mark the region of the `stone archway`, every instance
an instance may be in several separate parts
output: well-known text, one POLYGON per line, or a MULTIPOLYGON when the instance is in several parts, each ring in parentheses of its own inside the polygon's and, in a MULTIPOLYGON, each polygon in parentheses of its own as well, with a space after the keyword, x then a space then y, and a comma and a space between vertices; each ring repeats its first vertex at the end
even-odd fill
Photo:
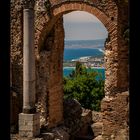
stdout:
MULTIPOLYGON (((107 40, 105 45, 106 49, 106 71, 105 92, 106 96, 103 101, 101 107, 104 114, 104 125, 102 134, 110 138, 112 134, 116 133, 118 137, 128 125, 127 123, 128 117, 125 113, 128 113, 127 106, 129 102, 128 98, 128 94, 124 93, 120 93, 128 90, 128 45, 125 41, 123 37, 123 33, 124 29, 128 24, 128 10, 127 6, 122 5, 121 2, 116 5, 115 0, 90 0, 86 1, 76 0, 67 0, 63 1, 59 0, 50 0, 52 14, 50 17, 47 10, 43 10, 35 11, 35 42, 34 42, 36 58, 36 83, 37 99, 36 97, 37 107, 38 110, 41 114, 41 120, 42 124, 46 124, 48 122, 51 127, 55 126, 63 121, 63 104, 62 79, 62 67, 64 40, 64 35, 63 22, 62 15, 69 12, 77 10, 83 10, 95 15, 105 26, 109 32, 109 36, 107 40), (47 120, 48 116, 49 114, 49 120, 47 120), (47 101, 50 104, 46 104, 47 101)), ((16 93, 20 95, 21 99, 19 97, 20 107, 20 111, 22 107, 23 81, 23 39, 23 9, 21 5, 19 0, 11 1, 11 36, 10 34, 11 42, 11 52, 12 74, 12 87, 14 87, 16 93)), ((30 2, 29 0, 25 0, 25 2, 30 2)), ((37 126, 38 131, 40 126, 37 126)), ((21 114, 21 111, 17 112, 21 114)))
POLYGON ((119 79, 118 74, 118 40, 117 33, 118 35, 117 28, 117 6, 110 0, 110 4, 106 5, 106 12, 104 12, 105 4, 100 11, 101 5, 98 5, 99 1, 95 3, 81 2, 77 1, 72 1, 68 2, 66 1, 55 4, 52 8, 52 17, 50 18, 47 13, 41 14, 36 18, 36 42, 35 42, 37 58, 38 63, 37 67, 38 71, 38 78, 37 95, 42 94, 39 98, 39 108, 42 108, 42 122, 46 124, 47 118, 47 112, 49 117, 48 122, 50 127, 55 126, 63 121, 63 101, 62 78, 62 65, 63 59, 64 39, 64 35, 63 22, 62 15, 69 12, 78 10, 81 11, 85 11, 97 17, 104 25, 108 31, 109 36, 106 41, 105 48, 105 59, 106 73, 105 88, 105 92, 106 98, 118 92, 118 86, 117 84, 119 79), (46 107, 45 100, 48 100, 48 107, 46 107), (109 6, 112 7, 112 11, 110 12, 109 6), (48 112, 44 111, 48 109, 48 112), (44 74, 44 79, 42 78, 44 74), (42 66, 42 71, 41 69, 42 66), (41 86, 38 85, 43 85, 41 86), (55 111, 55 116, 54 114, 55 111))

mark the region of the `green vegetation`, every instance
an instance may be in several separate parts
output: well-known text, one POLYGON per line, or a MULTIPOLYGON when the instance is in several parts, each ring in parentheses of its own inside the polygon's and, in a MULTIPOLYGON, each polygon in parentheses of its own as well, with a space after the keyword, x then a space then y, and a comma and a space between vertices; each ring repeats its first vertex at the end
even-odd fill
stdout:
POLYGON ((64 77, 63 81, 64 85, 64 98, 73 98, 79 101, 82 106, 82 107, 97 111, 100 111, 100 105, 101 101, 104 96, 104 81, 100 75, 100 79, 96 80, 96 76, 99 74, 97 72, 87 71, 86 67, 85 67, 79 62, 77 62, 76 65, 76 69, 72 71, 72 72, 68 77, 64 77))

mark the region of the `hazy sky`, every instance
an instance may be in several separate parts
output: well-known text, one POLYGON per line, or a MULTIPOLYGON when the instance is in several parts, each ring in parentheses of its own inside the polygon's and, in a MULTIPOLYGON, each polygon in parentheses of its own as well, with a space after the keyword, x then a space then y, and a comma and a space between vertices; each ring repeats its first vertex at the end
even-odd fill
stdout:
POLYGON ((108 33, 106 29, 102 23, 94 16, 93 15, 86 12, 80 11, 76 11, 74 12, 73 12, 66 14, 63 16, 64 18, 65 37, 66 40, 87 40, 102 39, 107 38, 108 33))

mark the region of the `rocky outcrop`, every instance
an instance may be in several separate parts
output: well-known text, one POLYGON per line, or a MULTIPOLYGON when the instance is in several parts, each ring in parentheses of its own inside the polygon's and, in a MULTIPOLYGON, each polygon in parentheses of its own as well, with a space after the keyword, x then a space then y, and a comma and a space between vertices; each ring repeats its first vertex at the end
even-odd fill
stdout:
POLYGON ((93 139, 94 140, 107 140, 105 139, 114 140, 128 140, 128 128, 129 130, 128 124, 129 120, 128 119, 128 92, 124 92, 119 94, 118 94, 111 100, 105 101, 107 102, 102 101, 102 112, 97 112, 82 108, 78 101, 72 99, 68 99, 64 101, 64 110, 65 122, 66 126, 70 129, 69 134, 77 138, 78 139, 87 138, 87 139, 92 137, 93 139), (105 117, 109 116, 108 117, 108 118, 105 117))
POLYGON ((81 120, 82 108, 80 104, 77 100, 73 99, 67 99, 65 100, 64 101, 64 125, 69 128, 69 132, 72 136, 73 135, 77 134, 80 129, 80 128, 82 124, 81 125, 81 120))
POLYGON ((91 126, 92 122, 93 124, 92 116, 92 112, 91 110, 82 108, 80 104, 77 100, 73 99, 68 99, 64 100, 64 125, 70 129, 69 133, 72 139, 73 138, 74 138, 78 140, 79 139, 87 139, 89 140, 93 138, 93 132, 91 126))

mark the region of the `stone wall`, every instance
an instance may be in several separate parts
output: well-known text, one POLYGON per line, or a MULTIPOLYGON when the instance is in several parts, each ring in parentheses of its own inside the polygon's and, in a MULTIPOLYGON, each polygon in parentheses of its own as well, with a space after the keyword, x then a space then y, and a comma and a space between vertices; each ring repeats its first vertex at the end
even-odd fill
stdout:
POLYGON ((49 98, 48 102, 49 110, 49 124, 50 126, 54 126, 63 121, 63 78, 62 80, 63 74, 63 59, 64 41, 64 36, 63 21, 61 17, 55 24, 54 29, 55 29, 54 34, 55 38, 54 39, 54 44, 52 50, 53 50, 52 53, 50 60, 50 71, 49 88, 49 92, 48 96, 49 98))
POLYGON ((20 1, 18 0, 13 1, 15 2, 11 2, 11 9, 10 13, 11 17, 11 32, 10 37, 11 53, 11 57, 12 73, 12 86, 16 91, 17 92, 21 94, 22 92, 22 72, 23 56, 23 37, 22 26, 23 20, 22 7, 20 5, 20 1), (16 74, 18 73, 19 75, 16 74))
POLYGON ((11 95, 11 112, 12 110, 11 119, 11 123, 14 122, 15 124, 15 121, 17 126, 18 119, 18 115, 21 111, 22 113, 22 102, 23 96, 22 98, 23 86, 23 37, 22 26, 23 20, 22 16, 23 16, 22 12, 22 8, 19 0, 13 0, 15 1, 11 1, 10 18, 10 26, 11 30, 10 37, 10 46, 11 44, 10 50, 11 50, 10 54, 11 72, 12 76, 11 80, 11 90, 12 88, 11 95), (14 97, 13 95, 14 92, 14 97), (18 103, 18 108, 17 106, 18 103), (12 117, 13 116, 15 117, 12 117))
POLYGON ((40 112, 40 124, 41 126, 46 124, 47 122, 47 116, 48 112, 47 103, 48 98, 47 96, 48 90, 47 86, 49 85, 48 81, 49 73, 49 62, 48 64, 50 53, 46 51, 42 51, 44 52, 41 52, 37 62, 35 63, 37 63, 36 68, 36 77, 37 81, 36 86, 36 103, 37 111, 40 112))
POLYGON ((55 24, 50 33, 44 40, 44 45, 40 53, 39 54, 39 58, 37 61, 37 93, 38 111, 41 112, 41 121, 42 125, 46 123, 47 119, 48 121, 48 126, 51 127, 55 125, 59 122, 59 123, 62 122, 63 118, 63 87, 62 83, 63 67, 63 54, 64 40, 64 36, 63 21, 61 17, 55 24))
MULTIPOLYGON (((54 19, 58 16, 62 16, 65 13, 67 13, 71 11, 80 10, 88 12, 96 16, 104 25, 107 28, 109 35, 108 41, 107 41, 105 49, 106 49, 105 57, 106 75, 105 88, 105 92, 106 96, 111 96, 109 95, 119 92, 117 91, 121 91, 118 86, 118 81, 121 81, 120 77, 118 77, 119 62, 118 62, 119 56, 118 44, 118 32, 117 27, 118 9, 115 3, 112 1, 111 0, 107 2, 105 1, 93 1, 83 2, 74 0, 74 1, 67 2, 69 1, 62 1, 54 4, 52 8, 54 17, 50 20, 54 25, 55 20, 52 19, 54 19)), ((40 32, 42 30, 43 33, 45 25, 44 27, 44 20, 43 18, 43 23, 37 24, 40 25, 39 27, 40 32)), ((42 36, 42 37, 43 39, 43 35, 41 35, 41 32, 36 36, 42 36)), ((47 26, 49 27, 50 25, 48 22, 47 26)))
POLYGON ((115 140, 119 140, 120 137, 120 140, 127 140, 129 135, 129 93, 127 92, 123 92, 121 93, 116 94, 116 96, 109 100, 107 100, 103 99, 101 105, 102 116, 103 126, 102 135, 104 139, 115 140), (121 139, 122 137, 126 137, 125 139, 121 139))
MULTIPOLYGON (((116 88, 117 94, 111 94, 111 96, 107 98, 106 96, 102 101, 101 106, 101 107, 103 114, 103 128, 102 135, 104 139, 115 140, 128 140, 129 138, 129 92, 124 92, 122 91, 127 91, 129 87, 129 64, 128 59, 129 51, 128 42, 126 41, 125 40, 123 36, 124 32, 128 27, 128 5, 125 5, 122 1, 121 3, 117 3, 118 5, 118 22, 117 31, 118 29, 117 40, 118 46, 117 51, 118 53, 116 59, 117 69, 117 74, 116 76, 118 80, 117 79, 116 88)), ((109 84, 107 80, 105 82, 106 86, 105 87, 105 93, 107 88, 107 87, 109 84)), ((107 50, 110 50, 110 45, 108 42, 106 46, 107 50)), ((108 66, 106 67, 110 67, 110 65, 114 65, 116 63, 110 64, 108 62, 108 66)), ((109 60, 107 57, 106 59, 109 61, 109 60)), ((111 55, 115 56, 114 54, 111 55)), ((111 76, 111 73, 107 73, 110 74, 111 76)), ((109 88, 108 88, 109 90, 111 89, 109 88)))
POLYGON ((128 20, 129 22, 128 15, 128 5, 127 5, 124 3, 120 3, 118 7, 118 14, 119 12, 118 21, 118 42, 119 46, 118 50, 119 56, 118 55, 119 61, 118 59, 119 64, 118 62, 119 65, 118 70, 119 68, 118 73, 118 78, 122 79, 120 80, 118 80, 118 84, 117 86, 122 90, 120 91, 124 91, 128 90, 129 86, 129 46, 128 42, 124 39, 124 34, 125 30, 129 28, 129 24, 128 20))

